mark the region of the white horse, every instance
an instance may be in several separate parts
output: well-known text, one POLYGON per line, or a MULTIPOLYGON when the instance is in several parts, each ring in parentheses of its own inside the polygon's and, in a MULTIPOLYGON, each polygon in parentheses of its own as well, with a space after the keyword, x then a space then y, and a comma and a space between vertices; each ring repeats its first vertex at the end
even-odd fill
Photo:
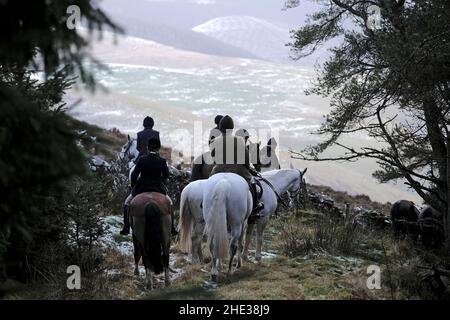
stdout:
POLYGON ((203 216, 206 224, 205 231, 208 238, 208 246, 211 253, 211 261, 212 265, 211 274, 211 279, 217 282, 218 268, 221 260, 229 258, 228 267, 228 275, 231 274, 234 256, 237 254, 237 268, 240 268, 242 264, 241 257, 243 246, 243 236, 244 236, 248 218, 251 212, 252 206, 252 199, 247 182, 239 175, 232 173, 217 173, 212 176, 205 182, 203 196, 203 216))
MULTIPOLYGON (((204 228, 204 222, 202 206, 203 194, 207 179, 192 182, 185 187, 181 193, 179 231, 180 229, 180 247, 182 251, 192 253, 192 263, 197 263, 202 261, 202 255, 201 244, 204 228)), ((247 258, 251 235, 255 225, 257 226, 257 241, 256 260, 261 260, 261 254, 263 235, 264 230, 271 216, 275 211, 278 205, 278 200, 276 195, 270 186, 262 180, 263 192, 262 200, 266 207, 259 213, 263 216, 255 222, 247 227, 247 232, 243 256, 247 258)), ((262 177, 271 183, 275 190, 280 195, 288 191, 291 199, 296 196, 301 189, 301 186, 306 169, 302 172, 292 168, 288 169, 274 170, 263 173, 262 177)))
POLYGON ((205 179, 194 181, 188 184, 182 191, 180 199, 180 210, 179 229, 180 235, 179 239, 180 249, 185 252, 190 252, 192 255, 192 263, 201 263, 203 259, 202 250, 201 246, 205 224, 203 216, 202 205, 204 189, 207 180, 205 179))
POLYGON ((291 164, 291 169, 284 169, 268 171, 262 174, 261 184, 263 189, 263 194, 261 200, 264 204, 264 209, 258 213, 262 216, 253 223, 248 225, 245 241, 243 256, 244 260, 248 258, 248 249, 254 227, 256 226, 257 231, 256 238, 256 253, 255 258, 257 261, 261 260, 261 255, 263 236, 263 232, 269 221, 270 217, 276 210, 278 206, 278 197, 288 191, 291 201, 301 190, 304 175, 307 169, 302 171, 294 169, 291 164), (266 179, 269 183, 263 180, 266 179))
POLYGON ((131 174, 135 166, 135 162, 134 162, 138 157, 139 156, 139 152, 137 149, 137 139, 133 138, 131 138, 128 134, 128 139, 127 143, 123 146, 121 151, 119 154, 118 159, 118 163, 123 166, 127 165, 126 166, 128 170, 128 177, 131 182, 131 174))

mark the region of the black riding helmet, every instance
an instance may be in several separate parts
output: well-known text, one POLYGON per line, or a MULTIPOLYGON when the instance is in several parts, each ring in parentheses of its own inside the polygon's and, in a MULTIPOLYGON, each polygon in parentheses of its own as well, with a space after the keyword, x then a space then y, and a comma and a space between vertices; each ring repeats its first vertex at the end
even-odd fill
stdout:
POLYGON ((274 149, 277 145, 276 139, 274 138, 270 138, 267 143, 267 146, 274 147, 274 149))
POLYGON ((148 116, 143 120, 143 124, 144 128, 153 128, 154 124, 154 122, 153 118, 152 118, 148 116))
POLYGON ((215 123, 218 127, 219 125, 219 124, 223 117, 222 115, 216 115, 215 119, 214 120, 215 123))
POLYGON ((226 130, 230 130, 234 129, 234 123, 231 117, 227 115, 220 120, 219 126, 219 130, 223 133, 226 133, 226 130))

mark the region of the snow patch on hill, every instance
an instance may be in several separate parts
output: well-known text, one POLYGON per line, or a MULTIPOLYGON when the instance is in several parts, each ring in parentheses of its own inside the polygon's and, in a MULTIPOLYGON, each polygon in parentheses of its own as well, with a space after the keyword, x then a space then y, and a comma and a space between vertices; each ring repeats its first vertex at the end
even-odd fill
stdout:
POLYGON ((282 28, 267 21, 257 18, 249 16, 229 16, 225 17, 220 17, 206 22, 193 28, 193 31, 201 33, 221 41, 225 43, 242 49, 264 59, 275 62, 285 62, 289 61, 289 48, 285 45, 290 42, 290 34, 288 29, 282 28))

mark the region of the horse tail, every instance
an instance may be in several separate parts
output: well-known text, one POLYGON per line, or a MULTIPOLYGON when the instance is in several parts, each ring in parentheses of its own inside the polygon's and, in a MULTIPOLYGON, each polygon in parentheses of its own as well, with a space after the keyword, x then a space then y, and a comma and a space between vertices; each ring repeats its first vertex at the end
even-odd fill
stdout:
POLYGON ((180 201, 180 219, 179 223, 180 237, 180 243, 179 241, 180 249, 184 252, 190 252, 192 247, 191 238, 192 230, 194 222, 193 216, 191 211, 189 202, 188 195, 190 189, 187 188, 182 191, 180 201))
POLYGON ((229 242, 227 228, 227 214, 226 201, 228 197, 230 189, 230 185, 229 182, 223 179, 216 184, 212 192, 212 205, 208 214, 208 219, 206 222, 206 228, 208 236, 208 246, 210 249, 213 257, 226 260, 228 257, 229 242))
POLYGON ((152 267, 155 274, 159 274, 163 271, 162 252, 163 239, 161 219, 161 211, 157 204, 149 201, 145 208, 145 220, 144 243, 144 252, 143 256, 145 256, 152 267))

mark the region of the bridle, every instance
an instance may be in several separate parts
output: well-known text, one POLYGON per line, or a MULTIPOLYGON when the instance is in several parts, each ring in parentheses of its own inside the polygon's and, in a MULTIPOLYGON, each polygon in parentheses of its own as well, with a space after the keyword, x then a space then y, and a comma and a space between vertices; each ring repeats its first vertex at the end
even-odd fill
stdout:
POLYGON ((297 170, 299 171, 299 179, 300 179, 299 183, 299 187, 293 193, 293 195, 290 194, 290 198, 293 199, 297 198, 302 191, 303 183, 303 172, 301 170, 297 170))
POLYGON ((122 154, 124 155, 119 157, 120 159, 121 165, 124 165, 125 161, 125 158, 129 152, 129 150, 130 150, 133 143, 134 139, 130 139, 125 149, 125 151, 121 152, 121 156, 122 154))
MULTIPOLYGON (((280 202, 286 209, 290 209, 290 207, 284 200, 276 190, 272 183, 261 175, 259 172, 257 177, 262 181, 266 183, 272 190, 275 194, 277 198, 278 202, 280 202)), ((303 173, 299 170, 298 169, 300 176, 299 178, 300 180, 298 189, 294 191, 292 197, 290 194, 290 197, 291 199, 297 197, 300 193, 302 188, 303 180, 303 173)))

